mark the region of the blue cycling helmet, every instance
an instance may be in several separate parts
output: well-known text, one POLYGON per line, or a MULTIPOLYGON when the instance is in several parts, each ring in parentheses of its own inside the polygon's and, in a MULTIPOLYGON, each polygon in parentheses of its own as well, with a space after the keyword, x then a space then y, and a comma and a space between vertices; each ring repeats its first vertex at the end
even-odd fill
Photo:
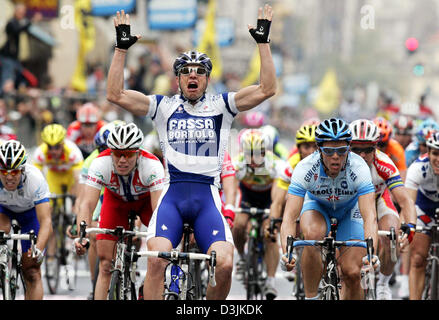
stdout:
POLYGON ((415 137, 419 143, 424 144, 422 143, 426 143, 427 137, 429 133, 430 130, 439 131, 439 124, 431 118, 425 119, 427 120, 422 121, 420 125, 416 128, 415 137))
POLYGON ((325 120, 320 123, 316 131, 316 141, 319 146, 323 143, 327 141, 347 141, 349 144, 352 139, 352 135, 351 131, 347 122, 342 119, 336 118, 331 118, 325 120))
POLYGON ((177 77, 179 73, 179 70, 183 67, 187 65, 199 65, 204 67, 207 71, 207 76, 209 76, 212 70, 212 63, 210 59, 206 54, 196 51, 188 51, 179 55, 176 59, 173 65, 173 67, 174 73, 177 77))
POLYGON ((107 149, 107 139, 109 134, 113 128, 117 126, 126 124, 125 121, 119 120, 115 120, 109 123, 108 123, 101 128, 96 134, 94 138, 95 145, 99 150, 101 152, 106 149, 107 149))

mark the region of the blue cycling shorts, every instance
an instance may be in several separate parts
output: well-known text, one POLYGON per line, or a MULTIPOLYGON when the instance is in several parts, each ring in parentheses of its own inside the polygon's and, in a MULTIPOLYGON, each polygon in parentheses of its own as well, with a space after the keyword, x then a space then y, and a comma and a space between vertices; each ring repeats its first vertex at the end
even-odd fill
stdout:
POLYGON ((358 201, 352 209, 345 210, 345 212, 340 211, 336 212, 326 208, 317 201, 311 199, 306 196, 304 203, 302 208, 301 215, 305 212, 310 210, 314 210, 320 213, 325 218, 327 226, 327 235, 329 234, 330 228, 330 218, 334 217, 337 218, 338 224, 337 231, 336 240, 342 241, 355 240, 364 240, 364 234, 363 221, 358 205, 358 201))
MULTIPOLYGON (((0 206, 0 214, 4 214, 9 217, 10 220, 16 219, 21 227, 21 233, 26 233, 33 230, 37 236, 39 231, 40 226, 39 222, 37 218, 36 211, 35 207, 27 211, 21 212, 14 212, 1 205, 0 206)), ((30 240, 21 240, 22 253, 27 252, 30 248, 30 240)))
POLYGON ((193 182, 176 182, 167 185, 163 190, 157 206, 149 223, 147 240, 156 237, 163 237, 170 240, 174 249, 178 246, 182 238, 183 228, 183 223, 189 223, 194 230, 194 236, 199 248, 203 253, 207 253, 208 250, 213 243, 219 241, 226 241, 233 244, 233 237, 229 226, 221 212, 221 201, 218 188, 209 184, 193 182))

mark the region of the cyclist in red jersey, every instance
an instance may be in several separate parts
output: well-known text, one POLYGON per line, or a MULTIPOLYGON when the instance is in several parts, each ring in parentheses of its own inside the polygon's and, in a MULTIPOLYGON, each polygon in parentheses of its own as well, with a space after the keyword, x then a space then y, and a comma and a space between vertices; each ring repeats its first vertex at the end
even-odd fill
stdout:
POLYGON ((67 131, 67 138, 75 143, 80 149, 83 155, 84 159, 88 157, 95 149, 94 138, 96 134, 100 130, 103 125, 105 125, 105 121, 100 119, 100 112, 98 108, 92 103, 86 103, 80 107, 77 111, 76 116, 77 120, 73 122, 68 126, 67 131))

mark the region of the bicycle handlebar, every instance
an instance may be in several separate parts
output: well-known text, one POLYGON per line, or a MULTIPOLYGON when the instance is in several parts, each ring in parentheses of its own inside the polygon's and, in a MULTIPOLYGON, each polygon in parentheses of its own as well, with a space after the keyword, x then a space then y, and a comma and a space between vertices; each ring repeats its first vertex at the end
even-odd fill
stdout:
POLYGON ((248 214, 252 216, 259 215, 267 214, 267 216, 270 212, 270 209, 261 209, 254 207, 250 207, 252 208, 235 208, 234 211, 236 213, 243 213, 248 214))
MULTIPOLYGON (((119 230, 116 228, 117 229, 97 228, 86 228, 85 230, 86 234, 90 233, 103 234, 118 235, 119 230)), ((122 233, 120 233, 124 236, 130 236, 143 237, 147 237, 147 232, 135 231, 126 230, 121 227, 120 226, 122 233)))
POLYGON ((211 252, 211 255, 199 253, 187 252, 180 252, 177 250, 173 250, 169 251, 140 251, 135 254, 140 257, 145 256, 165 259, 174 262, 178 262, 184 260, 205 260, 209 261, 209 283, 212 287, 216 286, 215 274, 216 260, 216 252, 214 251, 211 252))
POLYGON ((6 234, 6 232, 2 230, 0 230, 0 241, 3 240, 3 241, 12 240, 26 240, 31 241, 31 254, 32 258, 35 258, 36 254, 36 245, 37 237, 34 231, 35 230, 31 230, 27 233, 23 234, 14 234, 16 233, 10 234, 6 234))

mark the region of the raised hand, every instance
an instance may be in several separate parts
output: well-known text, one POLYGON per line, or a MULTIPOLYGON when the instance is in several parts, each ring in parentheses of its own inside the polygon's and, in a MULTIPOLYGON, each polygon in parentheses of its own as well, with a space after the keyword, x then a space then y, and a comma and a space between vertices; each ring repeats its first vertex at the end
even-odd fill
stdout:
POLYGON ((250 33, 257 43, 270 43, 269 36, 269 32, 273 15, 273 11, 271 5, 265 4, 264 9, 260 7, 258 10, 258 14, 257 27, 251 25, 247 25, 250 33))
POLYGON ((120 49, 126 50, 132 45, 141 37, 140 35, 132 36, 130 32, 130 19, 129 14, 125 14, 124 10, 121 10, 121 12, 117 11, 116 17, 113 18, 114 25, 116 29, 116 47, 120 49))

